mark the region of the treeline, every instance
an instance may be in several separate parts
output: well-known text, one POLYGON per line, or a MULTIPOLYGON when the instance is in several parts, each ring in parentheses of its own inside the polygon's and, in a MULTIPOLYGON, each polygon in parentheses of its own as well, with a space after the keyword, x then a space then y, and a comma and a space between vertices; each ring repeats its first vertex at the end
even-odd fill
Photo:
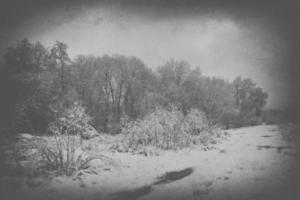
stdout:
POLYGON ((219 124, 225 127, 236 127, 261 123, 262 108, 266 103, 268 95, 250 79, 245 79, 238 77, 233 81, 229 81, 219 78, 213 78, 202 75, 200 69, 191 67, 188 62, 182 61, 170 60, 153 71, 149 68, 138 58, 119 55, 105 55, 101 57, 79 55, 76 59, 72 60, 68 57, 67 44, 57 41, 50 49, 38 42, 32 43, 25 38, 14 46, 9 48, 3 56, 4 61, 1 67, 0 87, 1 91, 1 117, 0 121, 3 132, 17 132, 45 133, 49 125, 60 111, 72 105, 76 102, 80 102, 86 109, 92 120, 92 125, 100 132, 119 133, 122 123, 142 117, 154 111, 157 106, 166 107, 173 104, 185 115, 192 107, 201 110, 205 113, 210 125, 219 124))

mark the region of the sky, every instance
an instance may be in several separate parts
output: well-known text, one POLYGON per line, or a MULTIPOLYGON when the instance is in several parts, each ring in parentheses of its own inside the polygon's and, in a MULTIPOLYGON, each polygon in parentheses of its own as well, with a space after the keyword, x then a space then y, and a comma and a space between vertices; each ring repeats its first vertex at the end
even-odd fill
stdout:
POLYGON ((15 44, 16 41, 26 37, 32 41, 39 41, 49 47, 57 40, 67 43, 69 47, 69 55, 73 58, 80 54, 92 54, 97 56, 119 54, 138 57, 144 61, 147 66, 153 69, 163 64, 170 59, 184 60, 190 63, 192 67, 199 66, 204 75, 221 77, 231 81, 239 75, 253 79, 257 84, 269 93, 268 108, 282 108, 291 102, 290 99, 295 97, 296 86, 292 92, 291 85, 296 83, 293 71, 298 72, 293 61, 296 57, 292 52, 297 48, 294 44, 293 35, 298 31, 286 24, 287 20, 292 24, 294 17, 290 12, 282 16, 276 12, 280 9, 290 11, 290 7, 285 4, 274 4, 262 3, 257 5, 252 3, 238 4, 231 3, 221 4, 214 1, 186 1, 187 3, 180 1, 126 1, 108 1, 79 3, 75 1, 64 3, 55 2, 42 4, 32 1, 7 4, 9 20, 3 20, 1 24, 4 31, 0 34, 1 50, 4 51, 7 46, 15 44))

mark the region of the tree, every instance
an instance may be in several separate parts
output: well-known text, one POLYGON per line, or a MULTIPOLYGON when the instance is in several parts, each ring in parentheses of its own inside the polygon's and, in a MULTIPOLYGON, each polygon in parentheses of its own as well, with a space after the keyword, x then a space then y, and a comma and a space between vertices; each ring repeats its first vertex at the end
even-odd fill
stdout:
POLYGON ((147 91, 153 90, 154 74, 146 67, 142 61, 134 57, 127 57, 118 55, 110 56, 106 55, 101 57, 87 56, 78 56, 73 63, 71 76, 73 77, 72 85, 75 87, 80 99, 82 100, 93 117, 93 121, 96 126, 105 131, 109 131, 112 124, 119 124, 122 116, 127 115, 131 118, 137 118, 145 110, 147 110, 146 99, 145 101, 147 91))
POLYGON ((262 108, 265 106, 266 102, 267 97, 268 99, 268 94, 261 89, 261 88, 258 87, 253 90, 252 90, 250 95, 249 98, 252 105, 251 106, 255 111, 255 115, 257 116, 261 116, 262 114, 262 108))
POLYGON ((52 96, 49 85, 46 84, 44 77, 49 61, 49 53, 45 47, 40 43, 36 43, 34 44, 30 42, 25 38, 17 43, 15 47, 10 47, 4 55, 4 64, 1 70, 1 83, 2 89, 1 93, 3 96, 1 104, 3 120, 1 120, 4 126, 10 126, 11 131, 15 132, 20 131, 38 132, 43 130, 47 126, 48 114, 47 106, 52 96))
POLYGON ((235 109, 234 104, 234 97, 233 88, 231 83, 220 78, 217 78, 203 77, 201 83, 201 108, 206 114, 210 124, 222 123, 225 115, 226 115, 231 112, 235 109))
POLYGON ((54 118, 54 114, 51 108, 54 104, 62 110, 67 109, 76 101, 81 102, 92 119, 91 123, 100 131, 119 133, 121 122, 123 117, 130 120, 141 118, 147 114, 153 112, 157 106, 165 107, 171 104, 176 106, 183 114, 187 114, 192 108, 200 109, 204 111, 211 124, 228 124, 235 121, 241 124, 244 119, 260 116, 267 99, 268 95, 250 79, 244 79, 238 76, 232 83, 221 78, 209 77, 202 75, 199 67, 193 68, 185 61, 170 60, 153 72, 138 58, 119 55, 105 55, 101 57, 80 55, 72 62, 67 53, 68 46, 64 43, 57 41, 50 50, 38 42, 32 43, 27 39, 23 39, 14 46, 9 48, 4 55, 4 63, 0 69, 1 111, 1 123, 5 125, 12 121, 14 131, 42 132, 54 118))
POLYGON ((56 66, 61 69, 60 76, 61 90, 61 94, 64 94, 65 90, 65 85, 64 78, 65 74, 64 69, 67 62, 71 60, 70 59, 67 52, 68 47, 67 44, 57 41, 56 41, 51 50, 51 58, 55 65, 56 66))
POLYGON ((266 99, 268 98, 268 94, 265 92, 259 87, 257 87, 255 83, 250 79, 242 79, 239 75, 233 82, 234 87, 235 89, 235 93, 236 105, 239 106, 241 114, 244 115, 248 115, 252 113, 254 113, 256 117, 261 116, 263 107, 266 103, 266 99))
POLYGON ((162 95, 164 100, 163 104, 167 105, 170 104, 174 104, 178 106, 185 114, 190 107, 191 107, 190 96, 193 92, 195 88, 197 92, 197 87, 199 83, 201 73, 199 68, 194 69, 192 70, 189 64, 185 61, 176 61, 172 59, 163 65, 158 68, 158 77, 159 85, 158 92, 162 95))
POLYGON ((125 113, 131 118, 135 119, 140 116, 143 116, 152 106, 150 101, 149 103, 148 95, 155 90, 155 77, 151 70, 149 70, 141 60, 135 57, 128 58, 128 66, 126 74, 126 78, 125 89, 123 104, 125 113))

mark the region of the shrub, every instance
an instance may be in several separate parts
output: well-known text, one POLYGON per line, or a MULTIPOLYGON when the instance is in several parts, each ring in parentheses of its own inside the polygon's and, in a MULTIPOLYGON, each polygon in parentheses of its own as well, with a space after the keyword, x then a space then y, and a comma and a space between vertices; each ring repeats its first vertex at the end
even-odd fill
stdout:
POLYGON ((136 148, 139 146, 154 145, 163 149, 170 149, 172 145, 172 141, 175 142, 178 138, 179 124, 182 122, 183 116, 180 112, 172 108, 170 111, 164 110, 158 107, 154 112, 147 116, 146 116, 144 120, 139 120, 128 123, 127 126, 123 128, 122 133, 127 136, 128 140, 128 145, 132 148, 136 148))
POLYGON ((187 126, 188 130, 187 129, 188 133, 189 133, 193 135, 198 135, 205 130, 207 130, 208 126, 208 121, 205 116, 204 112, 200 111, 197 109, 191 109, 190 111, 185 118, 185 125, 187 126))
POLYGON ((46 170, 56 171, 63 174, 68 175, 73 175, 80 170, 86 168, 88 162, 97 158, 94 156, 90 156, 82 150, 82 141, 81 134, 85 132, 90 126, 89 125, 90 117, 85 113, 85 109, 80 104, 75 102, 70 108, 66 109, 62 112, 60 112, 60 116, 57 116, 56 120, 50 124, 49 128, 49 132, 55 137, 47 140, 43 143, 38 144, 38 150, 40 157, 40 161, 46 170))
POLYGON ((90 126, 89 123, 91 119, 89 115, 85 112, 85 108, 78 102, 75 102, 73 105, 66 109, 63 109, 63 111, 57 110, 62 108, 60 108, 55 106, 52 107, 53 111, 54 114, 55 112, 55 120, 51 123, 50 124, 49 129, 50 133, 54 134, 55 135, 61 134, 72 135, 79 135, 83 132, 90 126))
POLYGON ((196 109, 192 109, 185 117, 176 107, 172 106, 169 109, 157 108, 154 112, 147 116, 143 120, 139 120, 128 123, 122 130, 123 139, 121 148, 119 143, 117 146, 123 151, 131 151, 135 152, 146 146, 153 146, 164 150, 173 149, 179 149, 196 144, 207 144, 212 138, 215 128, 209 127, 207 123, 207 120, 203 113, 196 109))

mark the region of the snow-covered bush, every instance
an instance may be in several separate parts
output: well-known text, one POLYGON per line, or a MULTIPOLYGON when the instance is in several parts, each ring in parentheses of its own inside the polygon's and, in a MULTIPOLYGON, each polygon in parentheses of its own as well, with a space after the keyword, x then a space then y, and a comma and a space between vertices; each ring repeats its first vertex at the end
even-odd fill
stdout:
POLYGON ((84 107, 78 103, 74 103, 72 106, 65 110, 57 113, 60 113, 52 123, 50 124, 49 129, 50 133, 54 136, 55 139, 49 140, 42 144, 38 144, 38 148, 40 155, 40 160, 43 166, 49 170, 57 171, 66 175, 72 175, 82 169, 86 168, 89 161, 96 159, 92 156, 90 156, 82 150, 82 137, 87 137, 86 135, 89 131, 93 130, 89 124, 90 118, 86 113, 84 107))
POLYGON ((187 132, 190 134, 194 135, 198 135, 202 132, 206 130, 207 130, 208 126, 208 122, 206 117, 205 116, 204 112, 201 111, 197 109, 191 109, 188 113, 184 120, 185 124, 187 127, 187 132))
POLYGON ((171 106, 169 109, 157 108, 154 112, 142 119, 130 122, 122 129, 123 140, 122 143, 122 151, 138 151, 141 147, 150 146, 158 147, 158 148, 166 150, 171 149, 179 149, 196 144, 200 143, 205 144, 209 142, 211 137, 214 135, 211 127, 208 126, 207 120, 203 112, 196 109, 189 111, 186 116, 174 106, 171 106))

